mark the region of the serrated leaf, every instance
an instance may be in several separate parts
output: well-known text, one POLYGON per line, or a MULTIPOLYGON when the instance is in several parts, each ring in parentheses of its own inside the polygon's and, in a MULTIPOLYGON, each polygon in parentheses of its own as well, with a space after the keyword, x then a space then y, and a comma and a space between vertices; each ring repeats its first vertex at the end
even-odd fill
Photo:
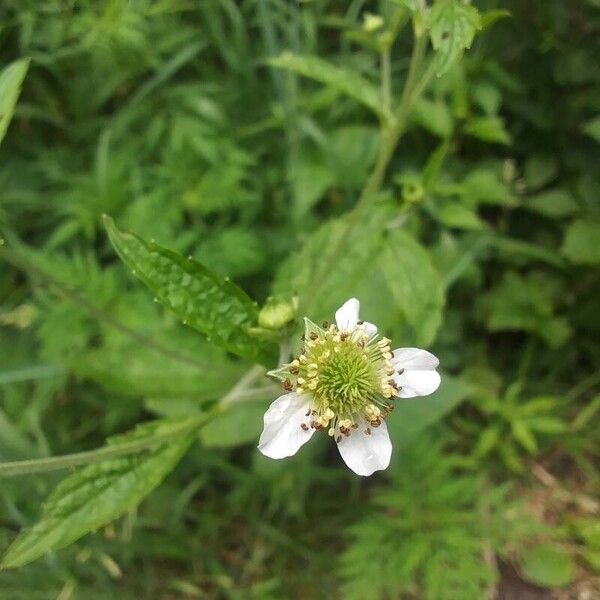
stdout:
POLYGON ((268 364, 275 359, 275 347, 253 338, 246 329, 257 323, 258 313, 256 306, 244 291, 227 279, 222 279, 202 264, 190 258, 186 258, 153 242, 149 242, 132 233, 126 233, 119 231, 110 217, 105 216, 104 221, 111 243, 123 261, 139 279, 149 287, 162 304, 173 311, 186 324, 205 334, 210 340, 227 350, 246 358, 268 364))
POLYGON ((29 66, 29 59, 22 59, 12 63, 0 73, 0 143, 2 142, 14 112, 15 107, 20 93, 21 87, 29 66))
MULTIPOLYGON (((33 561, 49 551, 67 546, 86 534, 112 521, 122 514, 138 505, 164 478, 175 466, 196 436, 186 429, 180 436, 171 438, 168 442, 149 452, 127 456, 88 466, 70 475, 59 484, 44 505, 41 518, 33 527, 22 531, 7 550, 0 566, 6 568, 20 567, 33 561)), ((166 432, 167 427, 181 427, 181 423, 169 424, 158 422, 140 428, 130 434, 112 439, 111 443, 127 441, 166 432)))
POLYGON ((434 266, 428 251, 412 235, 400 230, 394 230, 387 236, 381 256, 381 266, 396 302, 401 309, 407 321, 414 331, 414 344, 427 347, 434 339, 441 322, 444 303, 444 295, 442 279, 434 266))
POLYGON ((356 72, 333 64, 321 58, 315 56, 299 55, 286 51, 277 57, 269 59, 268 63, 272 66, 289 70, 327 85, 339 91, 356 100, 371 110, 380 117, 384 116, 379 93, 377 87, 356 72))
POLYGON ((433 47, 436 51, 437 75, 441 75, 447 71, 459 60, 466 49, 470 48, 476 32, 481 28, 480 15, 476 8, 459 0, 437 0, 430 12, 429 20, 430 28, 430 35, 433 47))
POLYGON ((371 275, 373 261, 381 246, 382 232, 390 217, 388 212, 379 208, 373 210, 367 219, 354 229, 351 237, 347 235, 349 224, 349 218, 332 219, 326 222, 308 237, 301 249, 287 258, 278 269, 272 291, 272 295, 285 297, 300 295, 300 305, 308 305, 310 310, 304 311, 317 320, 330 319, 335 311, 346 300, 354 295, 358 286, 371 275), (323 275, 318 271, 328 264, 332 265, 329 272, 323 275), (321 276, 318 282, 314 280, 317 275, 321 276))

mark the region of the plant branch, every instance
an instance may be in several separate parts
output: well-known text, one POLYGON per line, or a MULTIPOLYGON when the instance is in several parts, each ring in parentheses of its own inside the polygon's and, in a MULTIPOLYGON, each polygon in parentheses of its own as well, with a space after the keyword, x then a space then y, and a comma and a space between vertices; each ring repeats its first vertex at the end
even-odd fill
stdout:
POLYGON ((405 130, 414 103, 423 92, 434 74, 433 60, 423 73, 422 67, 427 45, 427 39, 426 32, 415 33, 416 40, 414 45, 407 77, 399 103, 398 108, 389 124, 383 124, 381 132, 382 138, 379 154, 375 165, 362 191, 356 204, 348 216, 344 233, 323 262, 322 267, 317 269, 314 275, 312 285, 307 287, 310 291, 310 298, 301 298, 299 312, 307 314, 314 300, 317 296, 317 292, 331 269, 336 263, 343 251, 346 244, 350 242, 350 235, 357 226, 372 203, 382 185, 387 169, 399 141, 405 130))
POLYGON ((167 433, 153 435, 137 440, 110 445, 94 450, 47 458, 0 463, 0 478, 14 476, 45 472, 97 463, 122 456, 149 450, 174 438, 188 433, 203 426, 216 415, 216 413, 199 418, 188 420, 167 433))

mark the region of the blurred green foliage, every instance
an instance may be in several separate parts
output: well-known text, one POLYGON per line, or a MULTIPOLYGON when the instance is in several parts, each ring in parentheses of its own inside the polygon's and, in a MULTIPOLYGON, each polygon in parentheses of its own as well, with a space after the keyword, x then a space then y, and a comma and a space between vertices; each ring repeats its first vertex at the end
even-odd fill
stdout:
POLYGON ((65 1, 5 0, 0 7, 0 299, 0 463, 93 450, 110 438, 109 452, 190 419, 199 423, 220 398, 227 398, 254 360, 273 365, 277 336, 294 332, 296 315, 325 320, 348 296, 360 297, 363 315, 401 346, 428 346, 439 357, 446 375, 436 395, 400 403, 388 422, 395 448, 391 468, 364 482, 345 470, 331 444, 321 438, 287 461, 271 462, 255 450, 264 410, 278 392, 265 380, 193 439, 184 434, 145 453, 117 457, 75 470, 0 479, 0 547, 7 567, 45 556, 28 566, 0 572, 0 598, 292 598, 481 598, 509 585, 508 568, 534 584, 599 594, 597 442, 600 380, 600 116, 600 8, 595 0, 474 0, 289 1, 283 0, 149 0, 65 1), (380 158, 415 57, 412 32, 429 32, 431 82, 408 100, 402 137, 367 211, 357 212, 380 158), (259 304, 293 306, 279 333, 259 320, 259 304), (115 219, 109 231, 126 263, 153 291, 145 290, 119 261, 103 226, 104 213, 115 219), (206 306, 193 302, 197 285, 213 300, 206 306), (161 260, 161 287, 153 289, 156 254, 161 260))

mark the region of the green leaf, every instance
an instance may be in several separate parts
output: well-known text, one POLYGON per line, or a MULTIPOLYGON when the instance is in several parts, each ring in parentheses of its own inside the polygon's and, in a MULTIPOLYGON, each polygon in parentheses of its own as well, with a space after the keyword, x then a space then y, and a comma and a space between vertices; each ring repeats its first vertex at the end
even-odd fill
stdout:
POLYGON ((442 318, 444 302, 444 294, 442 280, 434 266, 429 253, 413 236, 401 230, 395 230, 390 232, 385 241, 380 264, 396 302, 415 334, 414 343, 418 345, 427 346, 434 340, 442 318))
POLYGON ((500 175, 496 170, 487 168, 477 168, 470 172, 461 183, 462 191, 461 195, 464 200, 473 205, 480 204, 485 204, 505 206, 514 206, 518 204, 516 199, 501 179, 500 175))
POLYGON ((600 116, 598 116, 586 122, 582 127, 582 131, 587 135, 593 138, 595 141, 600 142, 600 116))
POLYGON ((29 66, 29 59, 22 59, 12 63, 0 73, 0 144, 6 133, 9 124, 12 118, 17 101, 20 93, 21 87, 29 66))
POLYGON ((371 211, 369 218, 353 229, 352 236, 347 235, 349 222, 347 217, 328 221, 308 237, 301 249, 287 258, 278 269, 272 291, 273 296, 288 297, 299 294, 301 305, 309 304, 308 314, 316 320, 330 319, 337 308, 350 297, 356 294, 357 287, 372 274, 372 266, 382 244, 382 233, 385 225, 389 220, 389 212, 379 208, 371 211), (331 268, 326 275, 315 281, 320 269, 331 262, 331 268))
POLYGON ((395 444, 402 446, 412 444, 422 433, 428 427, 442 419, 470 395, 473 391, 471 384, 462 379, 442 373, 440 386, 436 392, 426 397, 402 399, 396 399, 394 412, 386 421, 391 437, 395 444))
POLYGON ((200 431, 200 437, 204 445, 208 447, 225 448, 234 447, 249 443, 253 443, 257 441, 263 427, 263 417, 267 407, 264 401, 259 402, 244 402, 234 406, 224 414, 216 418, 200 431))
POLYGON ((451 112, 447 104, 440 100, 433 100, 422 97, 417 100, 414 106, 411 116, 412 119, 428 131, 433 134, 442 138, 448 138, 452 133, 454 126, 454 120, 451 112))
POLYGON ((459 0, 437 0, 432 9, 429 16, 430 34, 433 47, 436 51, 437 75, 441 75, 447 71, 459 60, 466 49, 470 48, 476 32, 482 27, 479 13, 476 8, 459 0))
POLYGON ((537 154, 530 157, 525 163, 524 174, 529 189, 538 189, 551 182, 558 175, 558 163, 555 157, 546 155, 537 154))
MULTIPOLYGON (((7 550, 0 566, 6 568, 20 567, 33 561, 49 551, 67 546, 86 534, 99 528, 136 506, 155 488, 174 467, 193 441, 195 434, 188 429, 184 433, 151 451, 87 466, 69 476, 59 484, 44 505, 41 518, 33 527, 22 531, 7 550)), ((128 434, 110 439, 109 444, 133 440, 158 434, 168 433, 169 429, 182 428, 182 422, 172 423, 161 421, 143 426, 128 434)))
POLYGON ((266 363, 274 362, 275 348, 250 336, 246 328, 257 324, 258 314, 256 306, 245 292, 228 280, 219 277, 202 264, 190 258, 186 258, 152 242, 148 242, 134 234, 119 231, 110 217, 105 216, 104 221, 111 243, 123 261, 141 281, 147 285, 162 304, 173 311, 186 324, 202 332, 210 340, 227 350, 246 358, 266 363))
POLYGON ((590 265, 600 263, 600 222, 596 222, 582 219, 573 221, 567 229, 561 249, 562 254, 574 263, 579 264, 590 265))
POLYGON ((538 585, 546 587, 561 587, 567 585, 573 580, 575 573, 575 567, 572 559, 565 549, 560 545, 546 543, 538 545, 523 552, 521 558, 521 566, 524 577, 528 580, 538 585))
POLYGON ((470 119, 465 125, 465 133, 471 136, 487 142, 498 143, 506 145, 510 144, 512 138, 505 128, 504 121, 499 116, 488 116, 484 117, 478 117, 470 119))
POLYGON ((481 230, 486 227, 485 223, 481 220, 476 212, 472 209, 458 202, 449 201, 445 201, 436 206, 435 215, 443 224, 449 227, 470 230, 481 230))
POLYGON ((524 207, 548 217, 561 217, 570 216, 579 211, 579 205, 570 193, 563 189, 552 189, 536 195, 528 199, 524 207))
POLYGON ((348 69, 334 65, 326 60, 313 56, 299 55, 286 51, 279 56, 268 60, 270 65, 292 71, 325 84, 345 94, 363 104, 380 117, 384 117, 379 92, 377 87, 357 73, 348 69))

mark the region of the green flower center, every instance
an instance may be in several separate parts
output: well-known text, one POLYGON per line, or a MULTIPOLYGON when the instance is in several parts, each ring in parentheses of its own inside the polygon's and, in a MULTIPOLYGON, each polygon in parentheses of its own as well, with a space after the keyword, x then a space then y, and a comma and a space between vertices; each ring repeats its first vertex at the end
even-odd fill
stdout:
MULTIPOLYGON (((390 340, 384 338, 378 341, 376 336, 368 336, 361 322, 349 331, 340 331, 333 325, 323 329, 306 319, 306 331, 303 337, 304 344, 295 360, 270 374, 282 380, 285 391, 295 391, 299 394, 310 394, 310 426, 317 429, 328 428, 329 435, 336 436, 336 429, 340 434, 349 435, 353 428, 357 428, 359 419, 365 419, 370 426, 377 427, 393 408, 389 401, 396 395, 397 388, 391 376, 395 373, 391 360, 390 340)), ((368 426, 365 433, 371 433, 368 426)))

